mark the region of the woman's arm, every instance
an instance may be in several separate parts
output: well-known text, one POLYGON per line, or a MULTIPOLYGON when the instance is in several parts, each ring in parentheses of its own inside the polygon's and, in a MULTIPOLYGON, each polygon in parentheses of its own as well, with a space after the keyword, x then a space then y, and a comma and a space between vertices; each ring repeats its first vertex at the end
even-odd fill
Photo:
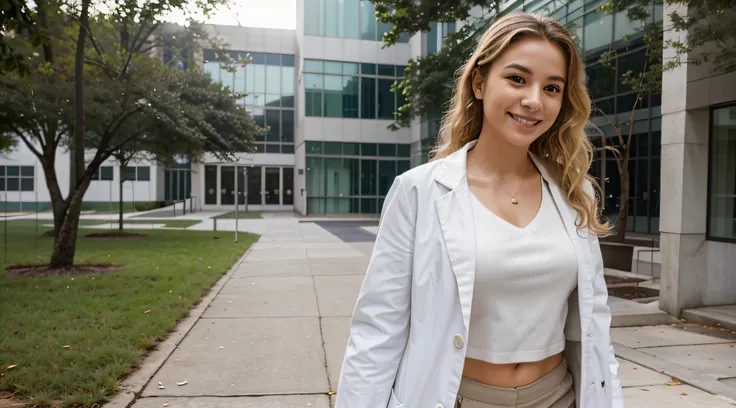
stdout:
MULTIPOLYGON (((609 348, 608 364, 611 375, 612 403, 612 408, 624 408, 622 389, 618 373, 619 364, 616 358, 610 335, 611 315, 610 307, 608 305, 608 291, 604 276, 604 267, 598 237, 594 234, 589 232, 588 239, 589 246, 594 268, 592 273, 594 299, 593 306, 593 321, 601 323, 600 332, 604 334, 609 348)), ((595 193, 592 184, 586 179, 584 186, 586 191, 595 201, 595 193)))
POLYGON ((408 336, 410 309, 410 299, 415 222, 408 199, 400 178, 397 176, 385 199, 374 248, 364 281, 352 317, 350 334, 340 376, 335 408, 375 408, 387 406, 400 359, 405 348, 408 336))
POLYGON ((602 323, 599 329, 605 336, 609 349, 608 364, 611 375, 612 403, 612 408, 624 408, 621 383, 617 373, 619 365, 615 355, 613 346, 610 340, 610 333, 611 315, 610 308, 607 303, 608 297, 608 291, 604 276, 604 270, 598 237, 591 233, 588 239, 590 245, 592 258, 595 266, 593 279, 594 285, 593 320, 602 323))

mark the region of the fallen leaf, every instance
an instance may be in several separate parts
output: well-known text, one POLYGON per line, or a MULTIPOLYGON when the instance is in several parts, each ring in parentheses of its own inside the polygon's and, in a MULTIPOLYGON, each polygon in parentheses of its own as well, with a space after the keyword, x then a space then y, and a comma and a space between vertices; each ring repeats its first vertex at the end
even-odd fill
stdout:
POLYGON ((17 367, 18 365, 19 364, 14 364, 9 366, 8 365, 7 369, 12 369, 17 367))
POLYGON ((69 349, 71 349, 71 345, 66 345, 62 346, 62 348, 69 349))
POLYGON ((681 382, 677 381, 671 381, 664 384, 667 386, 674 386, 681 385, 681 382))
POLYGON ((682 393, 679 395, 683 396, 687 396, 689 394, 685 393, 682 393))
POLYGON ((151 312, 150 308, 149 310, 147 310, 143 313, 146 314, 147 314, 151 312))
POLYGON ((181 381, 183 382, 178 382, 177 384, 178 386, 182 386, 187 384, 187 381, 181 381))
POLYGON ((638 368, 637 367, 633 367, 633 370, 638 370, 638 368))
POLYGON ((334 391, 330 391, 329 390, 328 395, 334 395, 337 393, 334 391))

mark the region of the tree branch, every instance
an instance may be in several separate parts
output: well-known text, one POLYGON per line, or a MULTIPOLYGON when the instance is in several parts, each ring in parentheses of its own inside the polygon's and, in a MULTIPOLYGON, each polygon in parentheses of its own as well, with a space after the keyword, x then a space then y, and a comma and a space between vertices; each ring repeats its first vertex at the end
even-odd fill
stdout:
POLYGON ((44 161, 45 157, 42 153, 38 151, 34 145, 28 140, 27 136, 16 127, 10 124, 9 126, 23 142, 29 150, 41 160, 44 161))

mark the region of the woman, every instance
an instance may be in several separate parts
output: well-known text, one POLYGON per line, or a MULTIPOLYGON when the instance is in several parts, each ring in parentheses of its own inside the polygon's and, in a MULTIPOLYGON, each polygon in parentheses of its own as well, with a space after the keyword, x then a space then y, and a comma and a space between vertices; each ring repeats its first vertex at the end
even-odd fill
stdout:
POLYGON ((373 253, 355 310, 337 393, 336 408, 489 408, 494 407, 557 408, 623 408, 617 363, 610 342, 610 314, 597 235, 606 234, 611 228, 599 222, 593 184, 587 172, 591 162, 591 148, 583 131, 591 108, 581 62, 569 33, 552 19, 515 13, 497 20, 485 33, 456 83, 451 106, 444 120, 433 161, 398 176, 386 197, 373 253))

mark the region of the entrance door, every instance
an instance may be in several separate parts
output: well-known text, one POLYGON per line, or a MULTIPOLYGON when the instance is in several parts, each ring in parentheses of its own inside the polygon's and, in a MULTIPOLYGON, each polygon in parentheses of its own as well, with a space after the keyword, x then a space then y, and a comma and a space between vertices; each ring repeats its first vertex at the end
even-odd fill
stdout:
POLYGON ((253 167, 248 167, 247 172, 248 170, 247 192, 248 190, 247 200, 249 205, 262 205, 262 189, 261 187, 262 169, 260 166, 255 166, 253 167))
POLYGON ((235 203, 234 189, 235 185, 235 166, 220 166, 221 174, 221 190, 220 205, 234 205, 235 203))
POLYGON ((265 205, 280 205, 280 168, 266 167, 265 170, 265 181, 264 185, 265 195, 265 205))

